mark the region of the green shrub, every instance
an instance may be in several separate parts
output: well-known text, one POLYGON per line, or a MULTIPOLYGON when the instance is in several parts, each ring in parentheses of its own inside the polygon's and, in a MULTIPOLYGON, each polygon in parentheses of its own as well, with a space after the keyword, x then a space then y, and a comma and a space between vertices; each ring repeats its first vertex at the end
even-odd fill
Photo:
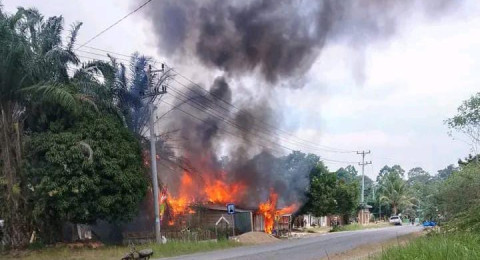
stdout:
POLYGON ((357 223, 352 223, 354 224, 350 224, 341 226, 335 226, 329 231, 332 232, 349 231, 359 230, 363 229, 362 225, 361 225, 357 223))

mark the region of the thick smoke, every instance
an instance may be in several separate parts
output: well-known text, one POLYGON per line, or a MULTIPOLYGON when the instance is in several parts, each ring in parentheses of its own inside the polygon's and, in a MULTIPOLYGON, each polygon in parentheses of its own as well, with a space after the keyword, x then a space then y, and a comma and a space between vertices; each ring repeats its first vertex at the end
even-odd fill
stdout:
POLYGON ((169 128, 178 129, 182 142, 182 156, 198 174, 220 174, 225 171, 231 181, 241 181, 248 186, 247 206, 253 206, 266 199, 271 187, 280 193, 280 203, 288 204, 302 199, 303 192, 308 183, 308 172, 312 166, 307 163, 299 168, 289 169, 289 156, 282 159, 274 156, 268 147, 276 148, 271 142, 279 143, 278 137, 272 129, 265 131, 265 124, 276 125, 268 96, 261 96, 260 86, 270 86, 266 92, 271 93, 276 85, 290 86, 289 81, 298 81, 320 57, 323 48, 329 44, 346 44, 356 51, 353 74, 360 85, 364 80, 364 50, 369 44, 390 39, 398 30, 402 23, 417 11, 433 17, 443 14, 459 1, 447 0, 285 0, 234 1, 214 0, 158 0, 151 3, 144 14, 153 27, 160 54, 179 60, 196 59, 208 69, 221 70, 225 76, 214 79, 209 96, 191 88, 176 105, 200 118, 194 118, 178 110, 172 111, 174 115, 169 123, 169 128), (243 99, 252 100, 232 107, 228 104, 240 100, 237 95, 244 95, 238 87, 233 91, 229 84, 235 84, 242 76, 261 76, 262 82, 247 88, 256 90, 254 94, 243 99), (218 158, 219 151, 228 143, 228 160, 218 158))
POLYGON ((419 10, 432 16, 437 16, 459 1, 447 0, 325 0, 273 0, 243 1, 205 0, 200 1, 190 0, 177 1, 173 0, 153 1, 145 16, 151 23, 154 29, 160 52, 165 55, 197 58, 205 65, 221 69, 230 75, 243 75, 258 69, 266 80, 271 83, 276 83, 281 79, 295 78, 304 74, 319 56, 324 45, 336 41, 345 41, 354 48, 360 49, 373 42, 386 39, 395 34, 399 25, 407 19, 412 12, 419 10))

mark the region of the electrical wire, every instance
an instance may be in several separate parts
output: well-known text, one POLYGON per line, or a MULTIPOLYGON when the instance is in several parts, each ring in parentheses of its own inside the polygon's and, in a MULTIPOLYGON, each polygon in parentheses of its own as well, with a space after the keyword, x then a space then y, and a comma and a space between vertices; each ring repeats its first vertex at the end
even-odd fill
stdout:
POLYGON ((95 39, 115 26, 128 17, 141 9, 151 2, 153 0, 148 0, 134 10, 118 20, 100 32, 82 44, 75 50, 77 50, 82 47, 91 42, 95 39))
MULTIPOLYGON (((184 93, 174 89, 170 89, 175 93, 177 93, 176 99, 177 98, 181 100, 180 106, 188 102, 188 105, 202 112, 204 112, 221 120, 221 122, 224 122, 244 132, 251 132, 251 130, 238 125, 237 123, 233 122, 226 116, 207 104, 202 104, 195 100, 191 96, 190 98, 184 93), (180 99, 178 96, 185 98, 184 100, 180 99), (196 106, 192 106, 192 103, 198 105, 196 106), (218 112, 214 114, 213 112, 218 112)), ((320 151, 322 150, 312 147, 308 147, 301 143, 297 142, 296 143, 290 140, 271 131, 266 132, 258 131, 256 132, 261 133, 267 137, 261 136, 255 132, 255 135, 261 138, 267 138, 272 136, 277 138, 285 143, 292 145, 302 147, 303 149, 320 151)), ((202 95, 198 97, 203 97, 202 95)), ((208 98, 207 100, 211 102, 208 98)))
MULTIPOLYGON (((191 113, 186 111, 179 107, 176 108, 176 109, 189 116, 197 120, 207 124, 212 124, 212 122, 208 121, 197 116, 191 113)), ((295 149, 293 149, 287 146, 264 139, 264 140, 261 141, 267 141, 275 146, 277 146, 290 151, 298 151, 295 149)), ((322 157, 321 158, 320 156, 321 160, 332 162, 345 163, 355 163, 357 162, 335 160, 322 157)), ((223 128, 217 128, 220 130, 240 139, 244 140, 244 138, 223 128)), ((257 143, 258 145, 268 149, 272 149, 273 148, 260 143, 257 143)), ((172 106, 174 105, 164 100, 162 102, 168 105, 172 106)))
MULTIPOLYGON (((237 107, 231 103, 211 93, 207 90, 198 84, 194 82, 180 73, 176 70, 172 68, 173 70, 176 74, 190 82, 192 85, 197 87, 201 89, 210 95, 221 101, 226 104, 234 108, 240 112, 240 108, 237 107)), ((284 130, 277 128, 266 122, 264 122, 260 121, 260 123, 265 124, 265 125, 290 136, 299 140, 310 143, 310 141, 304 140, 303 139, 296 136, 292 133, 290 133, 284 130)), ((354 153, 357 151, 355 150, 348 150, 335 148, 327 146, 323 146, 318 145, 316 145, 320 147, 324 147, 323 150, 328 150, 326 151, 341 153, 354 153)), ((258 121, 254 116, 250 115, 248 116, 252 117, 255 121, 258 121)), ((179 83, 176 79, 172 79, 181 85, 185 86, 186 85, 179 83)))
MULTIPOLYGON (((298 137, 293 134, 283 130, 275 127, 265 122, 260 122, 276 130, 289 135, 296 139, 297 139, 305 143, 303 144, 296 140, 297 145, 303 145, 304 148, 312 150, 320 150, 323 152, 348 153, 352 153, 357 151, 349 150, 339 149, 331 147, 311 144, 311 142, 298 137), (308 148, 306 146, 306 145, 311 146, 308 148)), ((240 110, 238 107, 211 93, 176 70, 172 70, 174 71, 183 78, 190 82, 192 85, 197 87, 207 94, 238 110, 240 110)), ((98 56, 103 56, 109 58, 111 56, 117 59, 127 61, 129 61, 125 59, 116 57, 109 54, 109 55, 100 54, 92 52, 80 50, 82 52, 98 56)), ((84 47, 100 51, 110 52, 102 49, 90 46, 81 46, 77 48, 84 47)), ((213 103, 209 98, 203 97, 208 101, 227 111, 230 111, 222 106, 218 105, 218 103, 213 103)), ((341 161, 328 159, 328 161, 332 162, 347 163, 355 163, 357 162, 341 161)), ((180 85, 191 90, 191 88, 180 82, 175 79, 172 79, 180 85)), ((111 52, 118 55, 126 57, 132 57, 134 56, 111 52)), ((273 131, 267 128, 263 128, 269 135, 273 131)), ((91 57, 78 55, 81 57, 92 59, 96 59, 91 57)), ((252 117, 257 123, 258 119, 249 114, 247 115, 252 117)), ((212 107, 209 108, 219 113, 222 113, 212 107)), ((171 110, 167 111, 167 113, 175 108, 174 106, 171 110)), ((292 141, 286 141, 291 144, 292 144, 292 141)), ((279 134, 277 137, 282 138, 279 134)), ((226 120, 224 117, 222 120, 226 120)))
MULTIPOLYGON (((250 114, 246 114, 254 119, 254 124, 260 127, 258 123, 265 125, 273 130, 263 127, 267 131, 271 132, 273 131, 277 131, 290 136, 292 138, 301 141, 295 141, 299 143, 303 142, 304 144, 316 148, 309 148, 316 150, 322 150, 323 152, 342 153, 355 153, 355 150, 350 150, 335 148, 323 145, 312 144, 312 142, 298 137, 292 133, 286 131, 271 125, 271 124, 259 120, 250 114)), ((237 110, 240 111, 240 108, 210 92, 201 86, 185 76, 176 70, 172 68, 175 73, 186 80, 206 94, 210 95, 216 99, 237 110)), ((99 51, 103 51, 108 53, 112 53, 118 55, 131 58, 135 56, 122 54, 117 52, 111 52, 100 48, 89 46, 84 46, 84 47, 99 51)), ((172 80, 182 86, 191 90, 191 88, 179 81, 175 79, 172 80)), ((100 54, 87 51, 83 51, 83 52, 95 55, 109 57, 108 55, 100 54)), ((219 107, 225 110, 229 111, 228 109, 216 103, 219 107)), ((115 58, 121 60, 128 61, 128 60, 110 55, 115 58)))

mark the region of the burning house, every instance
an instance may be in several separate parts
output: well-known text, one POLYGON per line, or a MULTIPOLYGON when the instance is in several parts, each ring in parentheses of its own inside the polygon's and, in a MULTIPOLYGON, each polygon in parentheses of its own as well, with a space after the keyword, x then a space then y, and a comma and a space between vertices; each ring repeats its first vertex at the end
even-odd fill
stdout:
MULTIPOLYGON (((193 0, 181 1, 166 0, 153 2, 144 14, 147 21, 151 22, 159 53, 189 72, 199 84, 186 80, 169 88, 169 93, 163 101, 172 105, 162 112, 162 104, 157 111, 162 119, 158 128, 166 132, 174 132, 170 146, 157 148, 159 156, 158 173, 162 191, 160 202, 163 230, 182 230, 193 226, 210 227, 213 219, 224 214, 223 207, 229 202, 246 211, 237 214, 246 220, 234 220, 239 223, 247 223, 244 230, 262 230, 268 233, 289 228, 286 219, 301 206, 309 179, 310 164, 307 157, 305 164, 298 164, 296 151, 286 155, 285 147, 294 145, 292 150, 313 146, 280 129, 282 115, 273 108, 282 105, 274 94, 281 89, 301 88, 305 83, 302 76, 311 69, 327 43, 336 42, 346 42, 360 52, 364 50, 367 42, 388 37, 395 31, 397 10, 413 6, 413 1, 387 1, 375 0, 363 5, 354 0, 294 1, 261 0, 257 1, 197 1, 193 0)), ((354 66, 354 75, 361 85, 364 66, 354 66)), ((364 64, 363 59, 354 64, 364 64)), ((354 55, 360 59, 365 55, 354 55)))
MULTIPOLYGON (((177 189, 177 195, 173 195, 165 189, 162 192, 162 197, 160 200, 162 210, 161 214, 163 222, 164 230, 175 230, 188 228, 207 229, 212 229, 219 218, 223 216, 232 222, 232 234, 235 228, 235 234, 239 234, 251 231, 262 231, 270 233, 279 228, 274 225, 277 223, 284 223, 285 217, 282 218, 283 222, 279 222, 279 217, 292 213, 298 208, 297 204, 293 204, 287 207, 281 209, 277 208, 278 194, 271 190, 268 200, 260 203, 254 207, 247 207, 242 210, 241 205, 247 205, 242 200, 246 196, 245 192, 246 188, 241 182, 228 184, 222 180, 223 177, 213 180, 203 179, 194 181, 195 176, 185 171, 181 175, 179 186, 177 189), (234 215, 227 215, 226 203, 235 203, 240 206, 236 210, 234 215)), ((282 225, 282 229, 289 229, 282 225)))

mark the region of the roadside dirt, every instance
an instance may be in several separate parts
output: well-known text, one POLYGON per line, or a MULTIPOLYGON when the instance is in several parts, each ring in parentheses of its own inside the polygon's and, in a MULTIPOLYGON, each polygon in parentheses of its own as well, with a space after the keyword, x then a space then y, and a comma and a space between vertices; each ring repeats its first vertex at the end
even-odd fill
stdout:
POLYGON ((404 245, 408 243, 408 242, 425 234, 425 231, 413 233, 408 235, 400 236, 398 238, 392 239, 378 243, 371 244, 360 246, 351 250, 337 254, 333 255, 329 255, 329 256, 321 259, 326 260, 324 259, 332 260, 340 260, 367 259, 372 256, 379 254, 385 249, 394 246, 404 245))
POLYGON ((263 232, 248 232, 236 237, 236 240, 241 243, 250 244, 258 244, 271 243, 281 241, 269 234, 267 234, 263 232))

